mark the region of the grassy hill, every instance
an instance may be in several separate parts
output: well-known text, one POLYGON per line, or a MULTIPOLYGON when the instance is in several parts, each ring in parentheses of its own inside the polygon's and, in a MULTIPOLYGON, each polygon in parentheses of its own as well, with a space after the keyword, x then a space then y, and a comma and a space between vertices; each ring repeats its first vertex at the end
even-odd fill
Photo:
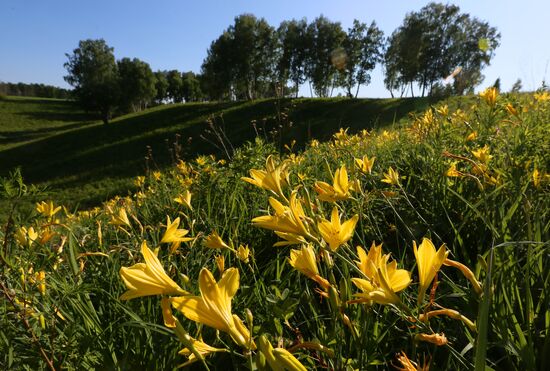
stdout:
POLYGON ((341 127, 350 127, 350 133, 364 128, 371 129, 397 125, 413 111, 422 111, 430 104, 427 98, 398 99, 307 99, 263 100, 251 102, 198 103, 165 105, 116 118, 107 126, 95 121, 72 102, 60 100, 8 98, 0 101, 0 176, 5 176, 16 167, 21 167, 25 181, 48 187, 50 195, 71 208, 94 205, 116 194, 125 194, 132 185, 132 178, 147 171, 165 167, 174 161, 175 156, 182 158, 193 157, 197 154, 213 154, 225 155, 220 142, 221 136, 228 150, 258 136, 274 141, 281 147, 292 138, 300 145, 313 138, 326 139, 341 127), (144 157, 152 153, 152 157, 147 163, 144 157), (212 130, 212 125, 216 126, 217 136, 212 130))

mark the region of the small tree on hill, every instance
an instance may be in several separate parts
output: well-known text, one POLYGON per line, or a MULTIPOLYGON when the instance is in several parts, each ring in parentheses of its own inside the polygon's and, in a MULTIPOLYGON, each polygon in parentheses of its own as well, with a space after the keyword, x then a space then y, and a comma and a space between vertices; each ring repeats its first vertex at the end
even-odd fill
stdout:
POLYGON ((73 50, 73 54, 66 54, 68 61, 63 65, 67 69, 68 75, 64 77, 65 81, 74 87, 74 94, 78 101, 88 110, 98 112, 104 123, 107 124, 119 99, 119 88, 117 74, 117 67, 112 47, 109 47, 103 39, 95 40, 88 39, 79 42, 79 47, 73 50))

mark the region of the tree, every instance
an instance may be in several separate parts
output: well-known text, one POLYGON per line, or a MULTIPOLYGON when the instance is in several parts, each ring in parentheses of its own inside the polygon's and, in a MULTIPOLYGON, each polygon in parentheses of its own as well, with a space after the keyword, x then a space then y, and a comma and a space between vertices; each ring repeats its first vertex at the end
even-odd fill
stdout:
POLYGON ((63 65, 67 69, 68 75, 64 77, 65 81, 74 87, 74 94, 77 99, 87 110, 99 112, 101 118, 105 124, 107 124, 119 99, 117 71, 117 67, 112 47, 109 47, 103 39, 94 40, 88 39, 79 42, 79 47, 73 50, 73 54, 66 54, 68 61, 63 65))
POLYGON ((119 77, 120 103, 120 107, 126 110, 137 111, 147 107, 156 95, 155 81, 155 77, 148 63, 146 63, 136 58, 132 59, 124 58, 117 62, 119 77))
POLYGON ((193 72, 190 71, 182 74, 182 95, 186 102, 194 102, 198 101, 202 99, 202 93, 199 80, 193 72))
POLYGON ((517 93, 521 91, 522 87, 522 83, 521 79, 518 78, 511 88, 511 92, 513 93, 517 93))
POLYGON ((305 82, 305 62, 307 55, 306 39, 307 27, 307 21, 303 19, 301 20, 294 20, 282 22, 276 32, 277 42, 277 46, 279 50, 277 57, 277 63, 276 68, 278 81, 281 85, 285 85, 289 79, 293 85, 293 91, 297 98, 300 85, 305 82))
POLYGON ((167 94, 168 90, 168 86, 169 86, 167 78, 167 71, 154 71, 155 82, 155 86, 156 94, 154 99, 157 104, 161 103, 168 98, 167 94))
POLYGON ((337 83, 335 81, 338 63, 334 63, 335 59, 339 59, 339 52, 346 35, 339 22, 332 22, 322 15, 308 25, 306 36, 307 53, 306 62, 305 74, 312 85, 317 96, 326 97, 330 95, 331 90, 337 83))
POLYGON ((182 77, 180 72, 176 70, 168 71, 166 78, 168 83, 167 95, 174 103, 178 103, 183 101, 183 84, 182 77))
POLYGON ((348 32, 343 42, 343 49, 346 57, 345 66, 343 70, 343 84, 347 91, 349 97, 357 96, 361 85, 370 83, 370 76, 369 71, 373 70, 378 62, 382 61, 383 33, 373 21, 369 27, 355 19, 352 28, 348 29, 348 32), (357 86, 355 95, 352 94, 352 87, 357 86))
POLYGON ((388 41, 388 46, 385 58, 387 64, 386 69, 386 86, 391 89, 408 84, 413 95, 413 83, 417 84, 422 90, 422 96, 427 90, 430 95, 432 87, 460 67, 461 71, 454 79, 455 93, 461 94, 472 89, 483 80, 482 69, 489 64, 494 51, 499 44, 500 35, 495 28, 465 13, 460 13, 459 6, 430 3, 419 11, 407 14, 402 24, 392 35, 388 41))
POLYGON ((244 14, 235 18, 235 22, 216 40, 212 43, 207 56, 202 65, 202 71, 209 94, 217 97, 230 96, 243 99, 253 99, 268 95, 274 78, 275 30, 263 19, 257 19, 254 15, 244 14))

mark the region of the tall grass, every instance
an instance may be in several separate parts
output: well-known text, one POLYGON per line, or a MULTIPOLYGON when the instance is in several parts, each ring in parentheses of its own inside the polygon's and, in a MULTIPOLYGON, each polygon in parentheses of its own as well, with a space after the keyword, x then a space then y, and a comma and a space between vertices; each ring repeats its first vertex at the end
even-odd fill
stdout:
MULTIPOLYGON (((262 334, 276 347, 287 349, 307 368, 355 369, 386 369, 400 364, 396 354, 404 351, 411 359, 435 369, 544 369, 548 366, 550 301, 547 291, 550 278, 549 257, 548 138, 550 102, 543 93, 533 96, 481 96, 467 109, 451 110, 442 103, 410 118, 409 125, 391 130, 338 132, 327 142, 312 141, 303 151, 271 144, 260 138, 235 150, 230 161, 204 156, 188 162, 179 162, 163 173, 150 172, 136 182, 137 192, 130 197, 116 197, 100 207, 74 214, 65 209, 52 215, 43 211, 21 216, 15 208, 1 232, 2 296, 0 336, 0 360, 6 368, 57 368, 170 369, 187 360, 176 353, 184 347, 182 334, 164 326, 159 297, 153 296, 124 301, 118 299, 126 289, 119 275, 120 268, 143 262, 139 249, 144 239, 151 248, 159 247, 158 258, 167 274, 184 289, 197 296, 200 271, 207 267, 219 281, 223 269, 238 268, 241 286, 232 301, 232 313, 242 319, 258 345, 262 334), (250 225, 253 218, 275 213, 267 198, 277 198, 285 205, 293 189, 299 196, 311 237, 305 237, 316 253, 320 276, 329 283, 328 289, 290 266, 290 249, 299 250, 300 246, 273 247, 282 240, 273 232, 250 225), (397 293, 399 301, 388 305, 360 302, 360 291, 350 279, 362 277, 356 245, 369 249, 374 240, 398 262, 398 268, 411 272, 413 284, 397 293), (470 267, 483 289, 479 296, 460 270, 443 266, 418 305, 419 278, 412 243, 419 242, 426 236, 438 247, 444 243, 452 259, 470 267), (321 218, 329 218, 335 204, 343 221, 359 216, 352 238, 334 251, 317 232, 321 218), (288 172, 288 182, 279 195, 243 181, 251 169, 264 169, 269 155, 288 172), (315 182, 333 183, 335 171, 345 165, 351 182, 359 181, 349 196, 335 203, 320 201, 315 182), (166 217, 181 219, 181 225, 194 240, 184 243, 173 255, 161 240, 166 231, 166 217), (422 316, 441 307, 457 310, 463 320, 442 316, 423 322, 422 316), (213 249, 204 246, 205 237, 215 230, 231 248, 213 249), (355 159, 376 157, 371 173, 358 168, 355 159), (444 333, 447 340, 438 346, 418 339, 444 333), (174 200, 188 189, 192 193, 191 208, 174 200), (381 181, 390 167, 400 175, 392 185, 381 181), (244 243, 252 250, 248 262, 235 252, 244 243), (40 289, 43 282, 36 272, 45 271, 45 290, 40 289), (120 222, 121 209, 127 213, 128 221, 120 222), (31 225, 38 234, 35 238, 30 232, 31 225), (219 255, 226 259, 222 270, 219 255)), ((173 311, 189 336, 229 351, 205 357, 210 368, 261 367, 263 350, 244 350, 222 331, 189 320, 173 311)), ((3 181, 3 191, 14 204, 30 190, 17 178, 3 181)))

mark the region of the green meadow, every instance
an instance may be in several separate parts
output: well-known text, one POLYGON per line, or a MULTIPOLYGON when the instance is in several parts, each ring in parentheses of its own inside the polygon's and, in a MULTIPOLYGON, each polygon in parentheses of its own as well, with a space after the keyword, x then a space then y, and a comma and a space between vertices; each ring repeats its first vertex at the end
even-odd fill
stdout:
POLYGON ((508 370, 544 370, 550 367, 549 173, 550 98, 547 93, 498 95, 494 89, 480 95, 435 102, 424 99, 310 99, 165 105, 117 118, 107 125, 92 121, 68 101, 11 99, 0 101, 2 121, 8 117, 1 150, 3 223, 0 232, 3 300, 0 306, 0 363, 7 369, 171 369, 180 365, 198 369, 303 369, 508 370), (9 172, 19 166, 24 177, 9 172))

